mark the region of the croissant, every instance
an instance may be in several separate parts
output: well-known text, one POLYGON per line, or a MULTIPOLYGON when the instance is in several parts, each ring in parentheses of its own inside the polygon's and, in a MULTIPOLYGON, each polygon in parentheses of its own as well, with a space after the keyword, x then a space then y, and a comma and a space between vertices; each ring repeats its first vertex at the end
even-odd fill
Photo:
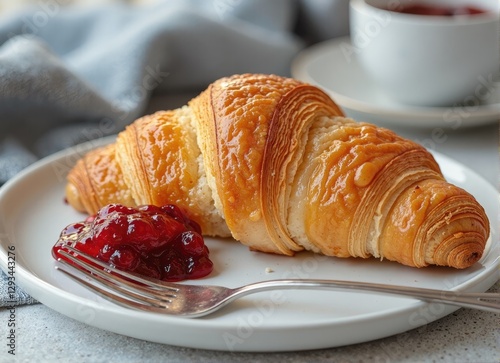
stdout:
POLYGON ((119 134, 115 143, 86 154, 68 175, 66 198, 75 209, 92 214, 107 203, 114 202, 130 205, 174 203, 185 209, 208 236, 233 237, 253 250, 292 256, 298 251, 307 250, 330 256, 386 259, 415 267, 434 265, 449 266, 460 269, 471 266, 481 258, 490 232, 489 221, 482 206, 465 190, 446 182, 435 159, 425 148, 386 129, 347 118, 331 98, 318 88, 295 80, 272 75, 245 74, 219 79, 181 109, 160 112, 140 118, 119 134))

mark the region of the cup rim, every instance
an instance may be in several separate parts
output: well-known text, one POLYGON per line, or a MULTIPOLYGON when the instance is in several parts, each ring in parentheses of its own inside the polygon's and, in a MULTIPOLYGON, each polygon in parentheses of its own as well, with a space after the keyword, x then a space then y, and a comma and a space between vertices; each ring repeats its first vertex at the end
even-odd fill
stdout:
POLYGON ((499 16, 500 14, 500 5, 495 9, 491 9, 482 14, 474 14, 473 16, 467 15, 445 16, 430 16, 426 15, 402 13, 392 10, 380 8, 370 4, 365 0, 350 0, 350 7, 359 12, 370 13, 379 13, 383 12, 389 14, 390 17, 397 20, 403 20, 409 22, 414 22, 434 24, 461 25, 496 22, 500 22, 499 16))

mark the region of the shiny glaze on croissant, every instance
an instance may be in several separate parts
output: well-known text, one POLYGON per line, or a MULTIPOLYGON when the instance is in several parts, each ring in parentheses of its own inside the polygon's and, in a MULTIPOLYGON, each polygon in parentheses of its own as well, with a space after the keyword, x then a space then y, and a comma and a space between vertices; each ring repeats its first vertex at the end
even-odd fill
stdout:
POLYGON ((77 209, 93 214, 98 207, 113 201, 130 205, 175 203, 181 206, 200 224, 207 236, 232 236, 253 250, 288 255, 304 250, 340 257, 373 257, 391 260, 415 267, 438 265, 465 268, 475 263, 482 256, 489 233, 489 222, 483 209, 469 193, 445 181, 433 156, 421 146, 386 129, 345 118, 339 107, 320 89, 291 79, 275 76, 246 74, 219 79, 182 109, 160 112, 137 120, 118 136, 116 143, 88 154, 75 167, 68 176, 67 199, 77 209), (109 169, 87 160, 100 153, 108 154, 109 169), (107 196, 96 197, 88 190, 110 191, 107 196), (104 187, 103 179, 115 184, 114 188, 104 187), (92 179, 96 180, 94 188, 88 187, 92 179))

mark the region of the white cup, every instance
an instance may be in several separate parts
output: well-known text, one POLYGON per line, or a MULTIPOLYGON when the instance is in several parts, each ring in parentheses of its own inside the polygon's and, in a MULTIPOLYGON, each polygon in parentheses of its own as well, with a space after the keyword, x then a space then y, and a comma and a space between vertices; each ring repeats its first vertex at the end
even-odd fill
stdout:
POLYGON ((429 106, 449 106, 462 101, 472 94, 477 87, 495 77, 500 67, 500 41, 499 0, 406 0, 350 0, 350 18, 351 40, 360 65, 379 87, 383 91, 395 101, 406 105, 429 106), (484 9, 485 13, 476 15, 440 16, 406 14, 390 10, 406 4, 419 3, 454 6, 468 5, 484 9))

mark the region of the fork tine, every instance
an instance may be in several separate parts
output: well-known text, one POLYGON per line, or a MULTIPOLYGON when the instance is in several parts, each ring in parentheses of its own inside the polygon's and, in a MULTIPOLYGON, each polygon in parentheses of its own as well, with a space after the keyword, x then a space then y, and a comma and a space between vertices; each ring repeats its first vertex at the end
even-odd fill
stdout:
MULTIPOLYGON (((59 258, 57 262, 61 265, 56 268, 86 287, 90 289, 102 297, 113 302, 117 302, 120 305, 148 311, 165 312, 172 300, 176 298, 175 292, 179 290, 171 287, 160 289, 157 287, 152 289, 147 286, 140 285, 136 282, 129 281, 121 277, 103 271, 93 266, 84 260, 76 258, 62 249, 58 251, 64 258, 59 258), (103 289, 77 276, 74 272, 81 274, 100 284, 107 289, 103 289), (73 264, 68 263, 70 260, 73 264)), ((106 269, 120 271, 103 263, 102 264, 106 269)), ((93 259, 89 255, 81 254, 84 258, 93 259)), ((149 280, 145 282, 151 283, 149 280)))
MULTIPOLYGON (((60 266, 56 266, 56 269, 62 272, 75 281, 80 284, 86 287, 101 297, 111 302, 119 305, 126 308, 134 308, 139 310, 150 311, 165 312, 166 308, 161 305, 154 305, 156 304, 147 305, 142 302, 138 302, 121 296, 117 294, 101 288, 79 277, 75 274, 66 270, 60 266)), ((67 267, 85 275, 90 276, 89 272, 82 270, 80 270, 69 264, 63 261, 58 261, 66 267, 67 267)), ((96 276, 92 276, 92 281, 99 281, 95 280, 96 276)))
MULTIPOLYGON (((95 277, 99 282, 108 287, 112 284, 114 288, 125 294, 127 290, 134 294, 139 294, 155 299, 160 299, 167 302, 172 301, 164 298, 175 298, 176 295, 170 290, 166 290, 148 289, 143 286, 135 282, 132 282, 121 277, 103 271, 80 259, 78 259, 61 249, 59 253, 80 268, 79 270, 86 274, 85 270, 95 276, 88 276, 91 277, 95 277)), ((67 262, 61 259, 58 259, 59 262, 67 266, 69 266, 67 262)))
MULTIPOLYGON (((102 261, 76 249, 68 245, 66 245, 57 251, 60 253, 62 252, 74 258, 72 255, 68 254, 66 250, 74 253, 82 257, 88 261, 103 268, 112 272, 116 275, 122 277, 140 284, 146 285, 152 288, 163 290, 168 289, 176 293, 179 289, 174 284, 164 281, 152 278, 149 278, 136 274, 118 269, 102 261)), ((82 260, 75 259, 74 263, 78 263, 82 260)))

